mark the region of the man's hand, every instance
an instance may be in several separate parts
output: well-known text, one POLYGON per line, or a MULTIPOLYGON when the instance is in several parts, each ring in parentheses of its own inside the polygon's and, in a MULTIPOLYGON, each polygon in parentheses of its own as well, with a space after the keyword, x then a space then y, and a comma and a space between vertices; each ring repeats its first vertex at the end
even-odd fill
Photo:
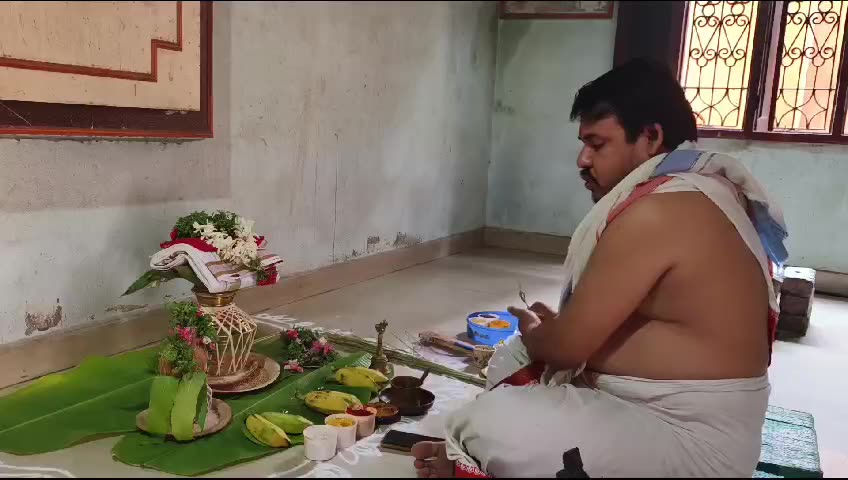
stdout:
POLYGON ((529 310, 537 315, 539 319, 543 322, 550 320, 556 317, 557 314, 551 307, 544 303, 540 302, 536 302, 528 308, 529 310))
POLYGON ((519 322, 519 330, 523 336, 527 335, 540 325, 541 325, 542 321, 537 314, 529 310, 516 307, 509 307, 508 312, 518 318, 519 322))

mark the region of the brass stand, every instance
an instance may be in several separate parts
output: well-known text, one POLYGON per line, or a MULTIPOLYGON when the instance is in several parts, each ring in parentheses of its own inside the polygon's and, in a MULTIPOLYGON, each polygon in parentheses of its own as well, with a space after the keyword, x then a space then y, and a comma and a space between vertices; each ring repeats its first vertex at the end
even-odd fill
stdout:
POLYGON ((371 361, 370 368, 378 371, 390 377, 392 370, 388 360, 388 359, 383 350, 383 337, 388 325, 388 321, 384 320, 376 325, 375 328, 378 334, 377 339, 377 346, 375 354, 371 361))

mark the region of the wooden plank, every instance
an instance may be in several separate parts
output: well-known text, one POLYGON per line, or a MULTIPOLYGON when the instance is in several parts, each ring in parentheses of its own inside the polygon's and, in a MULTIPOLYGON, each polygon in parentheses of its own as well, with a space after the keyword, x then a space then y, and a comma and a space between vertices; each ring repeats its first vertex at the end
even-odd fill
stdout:
POLYGON ((487 246, 540 253, 561 256, 566 256, 570 241, 570 237, 530 232, 526 232, 496 227, 486 227, 485 232, 485 243, 487 246))

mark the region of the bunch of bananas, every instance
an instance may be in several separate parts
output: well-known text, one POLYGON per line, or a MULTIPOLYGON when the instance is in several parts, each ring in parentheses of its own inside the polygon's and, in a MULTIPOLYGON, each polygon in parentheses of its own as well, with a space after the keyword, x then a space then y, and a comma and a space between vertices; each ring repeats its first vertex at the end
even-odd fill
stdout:
POLYGON ((301 416, 275 412, 265 412, 267 413, 249 415, 245 421, 246 430, 245 435, 252 441, 259 444, 276 448, 285 448, 291 446, 291 441, 288 436, 289 434, 294 435, 302 434, 305 429, 314 423, 301 416))
POLYGON ((345 413, 349 407, 358 406, 362 405, 361 401, 352 394, 334 391, 314 391, 307 394, 304 398, 306 405, 310 408, 320 413, 329 415, 330 414, 345 413))
POLYGON ((389 379, 379 371, 374 370, 362 367, 350 367, 348 368, 342 368, 336 371, 335 376, 335 380, 339 383, 346 386, 367 388, 376 394, 381 390, 383 385, 389 382, 389 379))

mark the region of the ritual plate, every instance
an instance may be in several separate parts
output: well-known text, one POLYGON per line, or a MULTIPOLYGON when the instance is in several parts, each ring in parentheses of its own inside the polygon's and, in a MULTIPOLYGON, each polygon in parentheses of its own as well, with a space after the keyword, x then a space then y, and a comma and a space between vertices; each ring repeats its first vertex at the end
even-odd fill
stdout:
POLYGON ((279 376, 281 372, 281 367, 277 362, 264 355, 256 353, 251 353, 242 370, 249 373, 243 376, 240 371, 236 374, 225 377, 209 377, 209 385, 213 393, 224 394, 231 394, 249 392, 263 388, 273 383, 279 376), (222 381, 225 379, 231 379, 228 381, 222 381))
MULTIPOLYGON (((212 398, 207 415, 205 427, 201 429, 200 425, 194 424, 194 437, 198 438, 213 434, 221 430, 227 426, 232 419, 232 412, 231 408, 228 404, 221 400, 212 398)), ((147 432, 147 421, 149 410, 145 410, 136 415, 136 424, 139 429, 147 432)), ((168 436, 172 436, 169 432, 168 436)))

